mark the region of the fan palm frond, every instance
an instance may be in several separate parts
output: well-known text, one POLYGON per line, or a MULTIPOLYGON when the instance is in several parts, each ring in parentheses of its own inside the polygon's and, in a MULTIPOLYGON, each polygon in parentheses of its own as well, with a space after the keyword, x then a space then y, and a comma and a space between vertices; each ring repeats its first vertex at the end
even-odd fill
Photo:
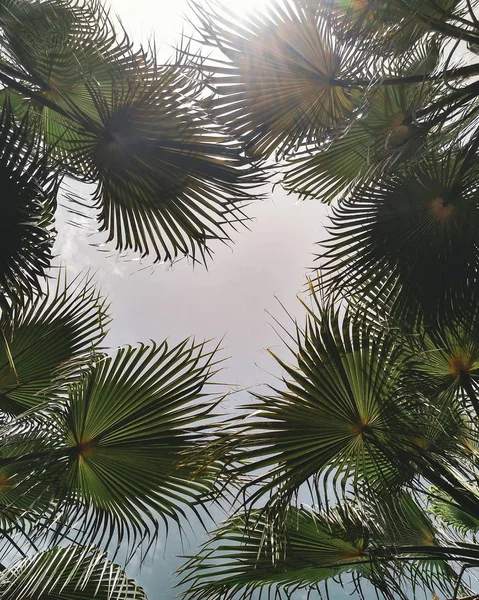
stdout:
POLYGON ((3 570, 0 575, 0 589, 3 598, 10 600, 20 600, 26 598, 34 598, 38 600, 48 600, 52 598, 60 600, 86 600, 86 598, 94 600, 146 600, 146 596, 142 588, 135 584, 120 567, 110 562, 104 554, 93 547, 68 546, 45 551, 23 560, 3 570))
POLYGON ((350 45, 342 47, 335 39, 327 21, 322 19, 317 9, 300 0, 289 0, 283 3, 273 2, 268 13, 250 17, 247 22, 241 22, 224 8, 214 3, 193 3, 199 23, 198 30, 204 43, 217 46, 227 59, 206 65, 206 69, 211 71, 211 82, 216 94, 208 102, 208 108, 216 118, 246 142, 249 153, 255 156, 269 155, 275 150, 281 153, 303 143, 319 143, 326 133, 338 124, 347 120, 357 105, 354 95, 346 87, 333 84, 338 79, 350 75, 364 66, 355 48, 350 45))
POLYGON ((272 531, 269 523, 260 513, 252 512, 246 517, 238 516, 231 519, 218 529, 203 546, 198 555, 192 558, 182 569, 184 577, 181 583, 188 588, 184 597, 198 600, 236 598, 249 598, 254 591, 262 588, 282 590, 289 594, 298 589, 314 589, 327 579, 352 571, 367 571, 370 563, 366 540, 360 536, 355 528, 352 533, 332 519, 305 509, 290 507, 283 532, 272 531))
POLYGON ((97 182, 97 189, 92 202, 98 207, 101 229, 108 232, 109 240, 115 240, 117 249, 133 249, 144 254, 152 253, 156 260, 171 260, 178 256, 210 253, 209 244, 212 239, 229 240, 228 228, 239 224, 248 219, 242 210, 248 202, 259 197, 255 189, 264 182, 264 174, 245 159, 239 145, 226 136, 199 111, 195 109, 192 97, 196 84, 187 77, 184 69, 171 66, 158 68, 153 80, 143 80, 139 74, 134 84, 121 78, 114 81, 114 92, 105 96, 101 86, 93 85, 88 89, 100 116, 100 123, 89 119, 80 109, 76 113, 80 120, 85 119, 76 142, 70 149, 68 163, 77 176, 88 182, 97 182))
POLYGON ((456 319, 465 293, 474 293, 478 260, 478 213, 476 201, 477 170, 473 167, 463 172, 462 163, 452 153, 443 157, 430 158, 404 174, 399 174, 359 188, 348 198, 341 201, 333 211, 332 239, 324 244, 327 249, 323 256, 326 284, 337 290, 356 289, 356 295, 367 294, 372 288, 381 289, 391 297, 391 314, 404 315, 409 311, 421 315, 429 323, 434 323, 440 318, 456 319))
MULTIPOLYGON (((66 531, 81 543, 95 539, 106 546, 114 537, 118 544, 126 543, 132 551, 143 540, 153 543, 159 531, 159 522, 186 518, 185 508, 195 509, 211 489, 217 475, 216 466, 203 464, 192 453, 199 440, 209 432, 209 418, 215 403, 207 394, 205 388, 215 370, 214 350, 210 350, 204 345, 187 340, 172 348, 165 342, 159 345, 121 348, 114 356, 99 358, 83 375, 79 381, 70 385, 67 399, 43 410, 51 424, 50 431, 44 432, 44 425, 39 428, 39 451, 20 456, 17 462, 24 472, 30 470, 33 481, 41 475, 49 481, 54 478, 54 485, 49 489, 50 499, 53 491, 56 506, 51 516, 51 525, 61 538, 66 531), (68 530, 74 523, 80 523, 79 529, 68 530)), ((19 438, 20 451, 24 441, 19 438)))
MULTIPOLYGON (((247 407, 249 417, 237 423, 237 432, 226 459, 230 464, 239 463, 232 471, 236 474, 253 473, 256 486, 250 491, 248 502, 252 502, 271 493, 269 504, 275 510, 289 502, 303 484, 313 481, 321 488, 330 484, 344 491, 347 481, 356 483, 364 479, 371 485, 392 489, 403 484, 403 476, 378 447, 378 440, 387 447, 398 439, 397 431, 411 434, 402 406, 399 385, 405 358, 393 338, 375 332, 362 320, 347 314, 342 317, 333 309, 320 309, 309 313, 304 331, 297 326, 295 345, 291 350, 297 360, 296 366, 276 358, 288 377, 283 380, 284 389, 273 388, 275 395, 257 395, 258 402, 247 407)), ((324 498, 319 488, 315 501, 322 502, 324 498)), ((227 447, 230 440, 226 434, 227 447)))
POLYGON ((46 162, 35 145, 30 142, 28 134, 28 118, 17 124, 14 120, 8 99, 4 104, 0 116, 0 178, 2 190, 2 217, 0 221, 0 302, 4 310, 11 302, 20 303, 31 298, 40 291, 42 281, 46 276, 52 256, 51 251, 54 239, 53 214, 56 200, 57 184, 51 177, 46 162))
POLYGON ((459 15, 462 11, 461 0, 425 0, 420 4, 406 0, 375 0, 371 1, 357 0, 326 0, 323 9, 333 24, 335 33, 340 39, 358 41, 383 53, 393 56, 410 49, 413 44, 431 32, 431 27, 427 25, 429 18, 433 22, 443 23, 455 9, 459 8, 459 15))
POLYGON ((392 598, 396 592, 400 597, 413 581, 425 589, 452 593, 457 575, 447 563, 447 549, 435 543, 436 530, 424 512, 411 497, 402 495, 389 501, 389 505, 383 507, 383 518, 352 504, 332 508, 327 512, 318 512, 312 509, 289 507, 286 518, 279 528, 266 519, 263 512, 251 512, 246 516, 235 516, 214 532, 195 557, 191 557, 182 569, 185 598, 214 599, 247 598, 256 590, 283 592, 286 597, 297 590, 320 591, 320 584, 330 581, 344 585, 349 579, 358 591, 362 580, 369 580, 385 598, 392 598), (403 552, 408 555, 409 561, 395 563, 394 556, 403 552))
POLYGON ((60 277, 53 293, 40 296, 4 315, 0 325, 0 409, 8 414, 16 414, 58 397, 58 385, 65 386, 84 369, 106 334, 105 328, 109 320, 105 312, 105 304, 88 277, 67 284, 65 279, 60 277))

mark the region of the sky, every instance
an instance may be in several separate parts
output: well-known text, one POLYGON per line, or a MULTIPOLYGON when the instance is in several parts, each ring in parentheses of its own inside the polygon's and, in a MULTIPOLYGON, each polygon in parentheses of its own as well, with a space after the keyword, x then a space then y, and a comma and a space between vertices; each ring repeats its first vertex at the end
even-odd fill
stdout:
MULTIPOLYGON (((281 343, 274 327, 274 316, 286 324, 287 318, 279 302, 292 314, 301 317, 301 310, 296 296, 305 287, 305 276, 314 263, 315 243, 324 238, 325 207, 318 202, 300 202, 292 195, 288 196, 277 186, 267 199, 250 206, 248 213, 252 220, 248 227, 234 235, 234 244, 227 246, 221 243, 212 246, 215 254, 207 270, 183 260, 172 266, 161 265, 154 268, 133 256, 119 257, 106 245, 102 245, 103 237, 95 232, 95 223, 79 219, 62 207, 59 211, 57 246, 58 262, 66 265, 70 278, 87 267, 96 273, 96 279, 103 293, 110 298, 113 320, 108 340, 111 346, 169 339, 174 343, 191 336, 199 339, 223 339, 223 357, 229 357, 220 378, 236 392, 232 397, 232 403, 244 404, 248 399, 249 390, 258 390, 261 384, 274 382, 274 376, 282 375, 266 350, 280 350, 281 343), (80 227, 69 225, 68 220, 75 220, 80 227)), ((156 41, 168 52, 178 39, 183 25, 182 13, 187 11, 187 0, 110 0, 112 8, 134 40, 145 41, 154 34, 156 41)), ((156 553, 137 574, 134 563, 128 571, 148 592, 150 600, 170 600, 178 595, 171 589, 176 581, 172 572, 183 562, 174 555, 185 553, 192 554, 202 535, 201 530, 195 526, 195 534, 190 535, 190 544, 182 548, 177 535, 172 529, 166 544, 161 539, 156 553)), ((222 0, 237 12, 239 18, 245 10, 258 10, 267 0, 222 0)))

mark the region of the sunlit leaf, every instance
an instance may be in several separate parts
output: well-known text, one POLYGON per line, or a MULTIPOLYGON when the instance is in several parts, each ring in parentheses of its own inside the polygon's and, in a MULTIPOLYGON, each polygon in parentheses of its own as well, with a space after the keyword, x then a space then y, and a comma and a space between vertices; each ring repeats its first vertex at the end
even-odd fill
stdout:
POLYGON ((219 47, 226 59, 207 66, 211 73, 211 82, 216 94, 208 102, 208 108, 217 119, 245 140, 249 152, 255 156, 270 154, 276 150, 282 152, 302 143, 319 143, 327 131, 350 116, 355 107, 355 99, 347 87, 333 84, 335 80, 349 77, 357 68, 359 58, 352 45, 342 46, 335 39, 328 23, 311 4, 297 0, 271 2, 268 13, 249 16, 248 21, 239 21, 225 8, 215 3, 194 3, 199 23, 198 30, 204 42, 219 47))

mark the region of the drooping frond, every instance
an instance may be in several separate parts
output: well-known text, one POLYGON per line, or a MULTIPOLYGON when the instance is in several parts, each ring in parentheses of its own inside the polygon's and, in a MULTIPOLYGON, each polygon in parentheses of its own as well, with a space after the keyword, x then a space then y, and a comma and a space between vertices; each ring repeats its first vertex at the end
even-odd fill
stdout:
POLYGON ((430 511, 449 526, 463 533, 475 533, 479 531, 479 518, 465 511, 449 497, 435 488, 431 489, 430 511))

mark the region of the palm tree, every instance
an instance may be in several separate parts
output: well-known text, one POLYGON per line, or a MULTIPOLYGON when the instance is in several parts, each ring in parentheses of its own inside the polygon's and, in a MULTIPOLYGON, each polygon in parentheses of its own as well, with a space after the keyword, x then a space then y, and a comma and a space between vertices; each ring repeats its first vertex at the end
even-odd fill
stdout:
POLYGON ((310 281, 311 301, 305 301, 306 323, 284 339, 293 359, 276 358, 285 375, 281 382, 216 433, 207 450, 223 465, 223 489, 236 489, 239 507, 182 569, 187 599, 250 598, 255 591, 288 595, 297 590, 327 594, 334 583, 349 583, 362 596, 371 585, 386 598, 408 598, 417 594, 477 597, 467 573, 479 565, 479 473, 477 469, 479 403, 478 198, 479 130, 477 92, 479 26, 476 0, 401 0, 364 2, 353 0, 285 0, 271 3, 267 11, 236 23, 220 2, 195 2, 198 35, 203 43, 219 50, 204 64, 212 92, 203 104, 217 122, 242 141, 251 159, 278 160, 284 189, 334 205, 328 239, 323 241, 318 272, 310 281))
POLYGON ((213 490, 218 468, 199 459, 195 449, 204 435, 210 435, 217 399, 208 384, 219 366, 215 345, 186 340, 175 346, 167 342, 108 350, 103 344, 109 321, 107 306, 87 276, 67 284, 63 277, 48 293, 3 312, 0 327, 0 426, 1 446, 0 465, 1 597, 13 599, 84 598, 122 599, 145 598, 144 592, 108 559, 121 553, 122 560, 128 562, 136 551, 144 552, 155 545, 158 535, 173 522, 180 526, 194 513, 201 517, 202 505, 213 490))
POLYGON ((204 111, 198 101, 207 82, 200 76, 197 64, 180 53, 168 64, 158 65, 153 48, 135 50, 124 30, 117 31, 109 14, 97 0, 4 0, 0 3, 1 175, 8 202, 2 212, 0 286, 4 302, 18 301, 39 289, 51 260, 51 246, 54 239, 53 219, 58 195, 72 179, 93 185, 90 198, 77 198, 77 203, 96 215, 99 228, 118 250, 133 250, 161 261, 187 255, 200 260, 211 254, 211 240, 228 241, 231 229, 245 221, 244 204, 259 196, 254 189, 264 181, 262 171, 245 158, 240 143, 222 130, 204 111))

